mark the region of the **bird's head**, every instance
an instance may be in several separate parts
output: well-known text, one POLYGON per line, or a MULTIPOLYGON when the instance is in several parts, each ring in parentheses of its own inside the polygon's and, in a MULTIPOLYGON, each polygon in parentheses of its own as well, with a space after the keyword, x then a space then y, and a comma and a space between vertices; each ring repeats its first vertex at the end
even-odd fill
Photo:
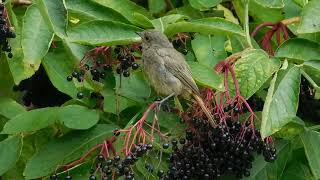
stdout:
POLYGON ((169 48, 173 47, 171 43, 165 35, 161 32, 157 30, 145 30, 145 31, 137 33, 141 38, 142 40, 142 46, 145 50, 146 49, 150 47, 168 48, 169 48))

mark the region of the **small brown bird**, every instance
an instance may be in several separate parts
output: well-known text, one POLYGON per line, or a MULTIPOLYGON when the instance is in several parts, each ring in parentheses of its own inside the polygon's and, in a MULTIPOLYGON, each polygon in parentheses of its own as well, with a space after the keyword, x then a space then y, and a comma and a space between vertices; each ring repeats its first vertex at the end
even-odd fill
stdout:
POLYGON ((151 84, 157 93, 168 96, 169 95, 180 95, 186 99, 190 99, 190 95, 192 95, 208 118, 211 125, 216 125, 212 115, 204 103, 200 96, 199 90, 192 76, 190 68, 186 62, 184 56, 174 48, 172 44, 164 34, 157 30, 147 30, 137 34, 142 38, 142 55, 145 73, 146 73, 151 84))

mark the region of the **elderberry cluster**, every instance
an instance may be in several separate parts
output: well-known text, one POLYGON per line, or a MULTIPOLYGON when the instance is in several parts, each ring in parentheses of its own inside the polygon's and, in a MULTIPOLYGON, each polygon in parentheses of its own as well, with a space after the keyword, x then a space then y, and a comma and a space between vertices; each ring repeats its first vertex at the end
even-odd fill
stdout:
POLYGON ((3 4, 1 2, 0 4, 0 47, 2 47, 2 50, 8 53, 8 58, 12 58, 13 56, 12 52, 11 51, 11 46, 10 46, 8 41, 7 38, 15 38, 16 36, 16 35, 10 28, 8 24, 6 15, 5 14, 5 8, 3 4))
POLYGON ((262 154, 267 162, 273 162, 276 158, 276 149, 268 143, 262 140, 259 131, 248 126, 248 124, 242 124, 237 121, 228 120, 213 129, 204 119, 193 118, 191 123, 194 127, 193 131, 187 130, 185 139, 176 140, 172 140, 172 147, 173 151, 169 158, 169 170, 163 174, 159 174, 160 179, 216 179, 224 175, 233 175, 239 178, 250 176, 250 171, 254 157, 254 153, 262 153, 262 154))
POLYGON ((78 80, 78 82, 82 82, 84 78, 85 73, 89 70, 92 77, 92 80, 97 81, 102 80, 100 79, 105 79, 107 70, 108 71, 110 71, 112 70, 112 66, 109 64, 103 64, 102 61, 98 61, 100 60, 96 61, 94 65, 90 66, 91 65, 86 64, 82 67, 80 67, 80 70, 74 70, 71 75, 67 76, 67 80, 70 81, 74 78, 78 80))
MULTIPOLYGON (((58 175, 56 174, 54 174, 50 176, 50 180, 59 180, 58 175)), ((64 179, 65 180, 72 180, 72 176, 71 175, 67 175, 64 179)))
MULTIPOLYGON (((106 180, 111 179, 113 172, 118 177, 123 177, 127 180, 131 180, 134 179, 134 172, 133 172, 131 167, 138 161, 139 157, 142 157, 145 153, 153 148, 152 144, 138 144, 132 152, 132 154, 128 155, 122 159, 121 158, 120 156, 116 156, 115 155, 113 159, 105 159, 103 155, 99 155, 97 158, 97 165, 96 163, 97 168, 101 170, 102 174, 103 180, 106 180)), ((90 173, 91 173, 89 180, 94 180, 98 179, 96 175, 95 176, 96 169, 92 169, 90 173)))
POLYGON ((129 48, 120 46, 116 46, 118 47, 115 47, 114 51, 117 57, 118 60, 119 58, 120 63, 116 70, 117 74, 120 74, 124 76, 125 77, 129 77, 130 75, 130 69, 135 70, 137 70, 139 67, 139 63, 138 65, 135 61, 135 57, 132 53, 134 52, 136 48, 129 48))
MULTIPOLYGON (((133 171, 132 172, 132 168, 139 159, 141 157, 145 154, 150 150, 154 148, 152 144, 138 144, 135 148, 130 155, 125 156, 123 159, 118 155, 117 155, 112 158, 106 158, 103 154, 99 154, 96 159, 95 168, 91 168, 90 171, 90 176, 87 178, 90 180, 97 180, 101 178, 101 179, 106 180, 111 180, 113 176, 114 177, 118 177, 116 178, 123 177, 127 180, 133 180, 135 175, 133 171), (100 175, 97 173, 101 173, 100 175)), ((50 176, 50 180, 59 180, 57 173, 50 176)), ((71 180, 72 176, 71 175, 67 175, 64 180, 71 180)), ((115 136, 119 135, 116 130, 115 132, 115 136)))

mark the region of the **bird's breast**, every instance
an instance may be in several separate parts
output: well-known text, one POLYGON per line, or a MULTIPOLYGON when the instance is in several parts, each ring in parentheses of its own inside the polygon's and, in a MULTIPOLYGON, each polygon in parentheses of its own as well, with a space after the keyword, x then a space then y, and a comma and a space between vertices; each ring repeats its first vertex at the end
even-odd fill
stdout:
POLYGON ((182 84, 179 79, 175 77, 172 73, 168 71, 164 64, 163 58, 159 56, 155 53, 143 53, 144 64, 144 68, 145 72, 148 77, 150 84, 158 94, 169 95, 173 93, 177 95, 181 94, 182 88, 182 84))

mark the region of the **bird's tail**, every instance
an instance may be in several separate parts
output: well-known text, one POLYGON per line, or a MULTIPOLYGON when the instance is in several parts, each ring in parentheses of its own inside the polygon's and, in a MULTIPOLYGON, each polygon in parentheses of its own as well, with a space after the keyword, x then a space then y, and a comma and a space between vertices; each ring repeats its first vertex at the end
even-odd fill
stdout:
POLYGON ((202 99, 199 95, 193 93, 193 96, 194 98, 200 106, 203 111, 207 117, 209 122, 213 127, 214 125, 215 127, 216 123, 214 119, 213 116, 210 111, 205 105, 204 101, 202 99))

